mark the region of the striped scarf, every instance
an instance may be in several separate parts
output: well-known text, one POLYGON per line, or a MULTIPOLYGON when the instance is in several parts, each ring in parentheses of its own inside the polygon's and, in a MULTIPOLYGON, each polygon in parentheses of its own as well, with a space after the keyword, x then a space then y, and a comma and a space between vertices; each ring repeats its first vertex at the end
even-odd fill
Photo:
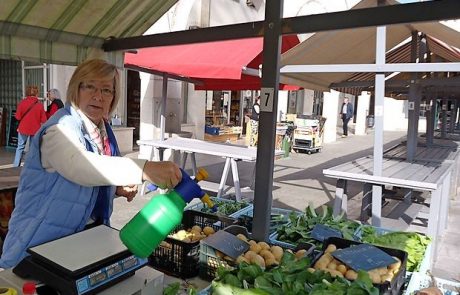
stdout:
POLYGON ((98 154, 103 155, 111 156, 111 151, 109 139, 107 133, 104 122, 103 120, 99 125, 94 124, 84 113, 79 110, 78 111, 83 120, 84 125, 91 139, 96 145, 98 149, 98 154))

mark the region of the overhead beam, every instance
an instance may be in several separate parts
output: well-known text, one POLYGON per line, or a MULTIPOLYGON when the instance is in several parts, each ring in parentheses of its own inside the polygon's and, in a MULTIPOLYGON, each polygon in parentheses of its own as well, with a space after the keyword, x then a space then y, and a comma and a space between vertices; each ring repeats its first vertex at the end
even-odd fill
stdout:
POLYGON ((0 21, 0 35, 12 36, 24 38, 40 40, 44 40, 48 42, 56 42, 74 45, 85 47, 90 47, 101 48, 104 42, 104 39, 99 37, 94 37, 81 34, 74 33, 51 29, 24 24, 20 24, 6 21, 0 21))
MULTIPOLYGON (((460 18, 460 0, 441 0, 432 1, 350 10, 337 12, 303 16, 282 19, 281 34, 289 34, 312 33, 331 30, 349 29, 394 24, 436 21, 460 18)), ((259 37, 264 35, 263 21, 252 22, 191 30, 141 36, 106 40, 103 45, 104 51, 111 51, 141 48, 184 44, 259 37)))
POLYGON ((286 65, 280 69, 280 73, 347 73, 351 72, 362 73, 407 72, 460 72, 460 63, 399 63, 395 64, 337 64, 315 65, 286 65))
MULTIPOLYGON (((460 75, 459 77, 447 78, 436 78, 416 79, 414 82, 419 84, 423 86, 456 86, 460 85, 460 75)), ((365 80, 367 81, 346 81, 335 83, 331 83, 330 88, 354 88, 371 87, 375 86, 374 81, 365 80)), ((409 80, 388 80, 385 82, 386 86, 407 86, 412 82, 409 80)))

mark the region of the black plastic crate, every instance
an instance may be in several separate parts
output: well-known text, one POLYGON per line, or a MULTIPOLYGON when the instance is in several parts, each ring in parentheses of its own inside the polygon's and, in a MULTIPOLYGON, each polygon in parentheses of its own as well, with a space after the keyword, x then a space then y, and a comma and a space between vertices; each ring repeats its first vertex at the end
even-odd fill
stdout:
MULTIPOLYGON (((401 264, 399 272, 394 277, 391 282, 387 282, 380 284, 375 284, 373 285, 379 289, 379 295, 394 295, 402 293, 402 288, 405 282, 406 273, 407 255, 408 255, 405 251, 389 248, 372 245, 378 248, 390 255, 398 258, 401 260, 401 264)), ((315 259, 312 264, 312 268, 316 262, 323 254, 329 244, 333 244, 339 249, 347 248, 353 245, 359 245, 364 243, 358 242, 335 237, 330 237, 324 242, 323 247, 323 252, 317 255, 315 259)))
MULTIPOLYGON (((200 241, 200 258, 199 277, 204 280, 208 281, 212 281, 216 276, 216 272, 219 266, 225 267, 230 269, 234 267, 234 266, 230 264, 224 259, 218 257, 214 248, 208 245, 204 241, 200 241)), ((285 247, 281 246, 283 250, 290 249, 295 252, 301 249, 305 249, 310 257, 313 257, 313 251, 316 247, 312 244, 308 243, 302 243, 295 247, 285 247)), ((252 239, 246 228, 239 226, 231 226, 224 229, 226 231, 234 235, 243 234, 250 239, 252 239)), ((271 246, 275 245, 280 246, 279 244, 273 243, 268 242, 267 244, 271 246)))
MULTIPOLYGON (((173 276, 183 278, 188 278, 196 276, 199 270, 199 255, 200 243, 199 241, 187 243, 173 238, 167 237, 155 250, 150 257, 150 264, 156 269, 173 276)), ((236 223, 236 219, 223 216, 219 216, 191 210, 184 211, 181 225, 174 229, 171 234, 183 229, 188 229, 196 225, 203 227, 207 226, 211 227, 216 231, 220 230, 228 226, 236 223)))

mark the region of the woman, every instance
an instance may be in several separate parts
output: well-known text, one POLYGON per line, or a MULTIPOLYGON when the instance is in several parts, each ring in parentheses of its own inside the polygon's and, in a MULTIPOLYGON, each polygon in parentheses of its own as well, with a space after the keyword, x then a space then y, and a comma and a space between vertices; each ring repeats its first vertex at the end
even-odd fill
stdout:
POLYGON ((78 66, 68 85, 67 98, 70 104, 61 109, 45 123, 32 140, 27 160, 23 168, 16 197, 15 208, 9 223, 9 231, 5 240, 0 261, 0 267, 7 268, 13 267, 25 257, 27 248, 83 230, 89 223, 98 224, 109 224, 114 195, 123 196, 130 202, 138 190, 132 184, 140 184, 145 180, 152 182, 163 188, 173 188, 181 178, 181 172, 173 162, 153 162, 119 157, 118 147, 110 125, 102 119, 114 110, 119 98, 119 77, 116 67, 101 60, 89 60, 78 66))
POLYGON ((39 91, 37 86, 29 85, 26 89, 26 97, 19 103, 16 111, 15 118, 19 121, 18 130, 18 139, 16 152, 13 166, 18 167, 20 166, 26 143, 37 132, 41 125, 47 120, 45 112, 41 103, 39 102, 38 97, 39 91))
POLYGON ((48 107, 46 114, 47 119, 48 119, 55 113, 64 106, 61 97, 60 93, 58 89, 50 89, 47 94, 47 99, 51 102, 49 106, 48 107))

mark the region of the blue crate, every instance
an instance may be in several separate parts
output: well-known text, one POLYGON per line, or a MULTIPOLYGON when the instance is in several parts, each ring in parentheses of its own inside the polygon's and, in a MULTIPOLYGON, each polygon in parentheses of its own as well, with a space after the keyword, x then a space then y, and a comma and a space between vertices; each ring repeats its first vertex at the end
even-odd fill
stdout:
MULTIPOLYGON (((227 216, 234 218, 238 218, 240 215, 245 213, 253 208, 253 205, 248 203, 249 204, 245 207, 227 216)), ((185 210, 189 210, 200 211, 205 206, 202 202, 198 202, 198 203, 190 205, 188 205, 185 209, 185 210)), ((215 201, 224 202, 237 202, 237 201, 226 199, 214 197, 210 197, 211 200, 215 203, 217 202, 215 201)))
POLYGON ((205 125, 205 133, 213 135, 219 135, 220 131, 220 128, 218 127, 214 127, 207 125, 205 125))

